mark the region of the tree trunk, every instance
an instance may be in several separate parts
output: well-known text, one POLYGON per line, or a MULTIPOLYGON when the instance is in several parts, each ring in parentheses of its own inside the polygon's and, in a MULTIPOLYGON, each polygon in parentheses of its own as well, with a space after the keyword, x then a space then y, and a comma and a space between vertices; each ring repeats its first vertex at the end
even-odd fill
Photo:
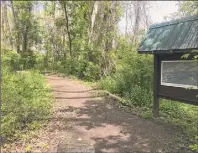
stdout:
POLYGON ((56 7, 56 3, 54 0, 53 5, 54 3, 53 7, 54 6, 53 10, 54 8, 53 13, 53 26, 54 26, 51 32, 51 34, 52 34, 50 38, 51 38, 52 46, 52 64, 53 62, 52 67, 52 71, 54 71, 55 67, 55 59, 56 61, 55 55, 56 57, 55 52, 55 41, 54 40, 55 34, 53 30, 55 27, 55 15, 56 7))
POLYGON ((127 37, 128 27, 128 6, 126 6, 126 15, 125 20, 126 20, 125 33, 125 37, 127 37))
POLYGON ((93 4, 91 16, 91 20, 89 34, 89 45, 91 43, 91 39, 93 34, 93 30, 95 23, 95 19, 98 12, 98 1, 94 1, 93 4))
POLYGON ((17 21, 16 14, 13 3, 13 0, 9 1, 11 2, 11 7, 14 19, 15 30, 16 29, 17 30, 16 43, 15 41, 16 45, 17 53, 20 53, 20 35, 18 29, 18 25, 17 21))
POLYGON ((70 54, 70 58, 73 59, 72 48, 72 43, 70 31, 69 27, 69 23, 67 9, 66 3, 67 2, 63 1, 64 13, 65 13, 66 27, 69 41, 69 48, 70 54))
MULTIPOLYGON (((26 22, 26 25, 24 27, 25 31, 24 29, 23 36, 23 49, 22 47, 23 53, 25 53, 26 55, 26 52, 29 56, 31 53, 29 49, 28 51, 28 38, 29 24, 28 26, 26 22)), ((28 15, 31 15, 31 12, 32 8, 33 7, 29 6, 26 11, 28 11, 26 12, 30 14, 28 15)))
POLYGON ((133 41, 134 45, 137 41, 137 36, 139 28, 140 14, 141 9, 140 6, 140 2, 139 1, 135 1, 135 21, 134 28, 133 41))
POLYGON ((66 49, 65 48, 65 33, 63 31, 63 43, 62 41, 63 50, 64 54, 63 52, 64 56, 64 61, 66 59, 67 53, 66 49))
POLYGON ((6 4, 5 7, 5 20, 6 30, 8 33, 9 42, 12 50, 13 50, 13 44, 11 31, 10 26, 8 20, 7 6, 6 4))
POLYGON ((25 26, 25 30, 23 34, 23 50, 22 48, 23 53, 27 53, 27 47, 28 39, 27 35, 28 31, 28 26, 25 26))
POLYGON ((1 13, 2 17, 1 21, 1 25, 2 39, 4 43, 5 41, 5 36, 6 38, 5 33, 6 35, 5 26, 5 3, 6 2, 2 1, 2 5, 1 10, 2 8, 1 13))

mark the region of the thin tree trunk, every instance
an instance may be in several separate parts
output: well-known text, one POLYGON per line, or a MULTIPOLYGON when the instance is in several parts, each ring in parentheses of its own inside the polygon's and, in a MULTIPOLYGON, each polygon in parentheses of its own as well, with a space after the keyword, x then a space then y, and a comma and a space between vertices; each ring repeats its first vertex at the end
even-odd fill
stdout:
POLYGON ((63 1, 64 10, 66 22, 66 27, 69 41, 69 48, 70 54, 70 58, 73 59, 72 50, 72 43, 70 31, 69 26, 69 22, 68 18, 67 7, 65 1, 63 1))
POLYGON ((127 37, 128 25, 128 9, 126 9, 126 19, 125 17, 126 21, 125 33, 125 37, 127 37))
POLYGON ((52 36, 49 38, 51 38, 52 46, 52 63, 53 63, 52 67, 53 71, 52 69, 53 72, 55 68, 55 59, 56 61, 55 54, 55 44, 54 40, 55 34, 53 30, 55 27, 55 15, 56 5, 55 7, 56 3, 54 0, 53 5, 54 3, 54 7, 53 10, 54 8, 53 13, 53 26, 54 26, 52 30, 51 28, 51 32, 52 36))
POLYGON ((135 1, 135 18, 134 31, 133 42, 135 45, 138 35, 137 37, 139 28, 140 14, 140 9, 141 11, 140 5, 141 5, 139 1, 135 1))
POLYGON ((93 4, 91 16, 91 20, 89 34, 89 45, 91 43, 91 39, 93 34, 93 30, 95 23, 95 19, 98 12, 98 1, 94 1, 93 4))
POLYGON ((63 31, 63 40, 62 44, 64 52, 64 60, 65 60, 67 55, 67 51, 65 49, 65 33, 63 31))
POLYGON ((8 17, 7 8, 6 1, 5 3, 5 20, 6 30, 8 33, 9 42, 12 50, 13 50, 13 43, 12 39, 10 26, 8 21, 8 17))
POLYGON ((28 39, 27 35, 28 31, 28 27, 26 26, 25 25, 25 30, 23 34, 23 50, 22 48, 23 52, 23 53, 27 53, 27 47, 28 39))
POLYGON ((20 35, 18 31, 18 26, 17 21, 16 14, 13 3, 13 0, 10 0, 11 4, 12 11, 14 19, 15 30, 17 30, 17 32, 16 43, 15 41, 16 45, 17 53, 20 53, 20 35))
POLYGON ((10 45, 13 50, 13 45, 11 36, 11 32, 8 20, 7 10, 7 6, 6 1, 2 1, 2 25, 1 23, 2 27, 2 39, 4 42, 5 43, 8 45, 9 45, 10 48, 10 45))
POLYGON ((3 1, 2 2, 2 8, 1 6, 2 9, 1 14, 2 12, 1 16, 2 14, 1 25, 2 39, 4 43, 6 40, 6 32, 5 28, 6 30, 5 25, 5 11, 6 13, 5 8, 5 3, 7 2, 3 1))
MULTIPOLYGON (((29 28, 28 30, 29 26, 27 25, 25 25, 24 29, 25 27, 25 31, 23 33, 23 53, 26 53, 31 54, 29 51, 31 50, 28 50, 28 32, 29 28)), ((31 6, 27 8, 27 12, 28 12, 30 16, 31 14, 32 7, 31 6)))

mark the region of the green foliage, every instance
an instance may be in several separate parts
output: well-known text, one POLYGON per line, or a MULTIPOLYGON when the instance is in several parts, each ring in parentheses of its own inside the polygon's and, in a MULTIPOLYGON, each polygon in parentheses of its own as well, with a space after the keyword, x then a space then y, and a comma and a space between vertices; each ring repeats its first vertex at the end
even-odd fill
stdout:
POLYGON ((120 50, 117 50, 119 59, 118 61, 116 74, 114 74, 110 77, 105 78, 101 80, 101 87, 104 89, 108 90, 113 93, 115 93, 130 100, 132 105, 139 106, 151 106, 152 102, 152 95, 153 73, 153 67, 152 56, 140 55, 136 53, 135 48, 133 49, 129 49, 130 47, 127 43, 122 40, 123 41, 120 45, 120 50))
POLYGON ((40 55, 42 54, 37 54, 35 58, 35 62, 33 67, 36 69, 41 71, 45 71, 46 67, 45 66, 44 56, 40 55))
MULTIPOLYGON (((41 43, 41 37, 40 33, 42 33, 41 28, 39 25, 37 18, 33 14, 33 10, 35 3, 34 1, 13 1, 11 4, 12 12, 14 13, 13 15, 14 29, 12 35, 15 41, 14 44, 16 46, 18 54, 19 52, 21 56, 29 56, 31 55, 33 51, 31 48, 32 47, 36 47, 37 44, 41 43), (21 50, 20 47, 20 46, 22 46, 21 50)), ((28 57, 28 61, 30 58, 32 57, 28 57)))
POLYGON ((130 92, 130 94, 129 92, 127 96, 126 94, 126 98, 130 99, 132 103, 134 106, 138 106, 142 107, 146 106, 150 107, 151 105, 152 99, 153 101, 152 96, 153 92, 150 90, 148 90, 138 85, 135 85, 131 87, 130 92))
POLYGON ((181 3, 179 3, 179 11, 178 12, 183 15, 187 16, 194 15, 198 14, 198 2, 196 1, 185 1, 181 3))
POLYGON ((31 152, 31 148, 33 148, 29 145, 28 144, 25 148, 25 153, 30 153, 31 152))
POLYGON ((141 112, 140 117, 141 117, 145 119, 152 119, 152 112, 151 111, 149 112, 147 111, 142 113, 141 112))
POLYGON ((21 56, 15 52, 11 51, 6 51, 8 52, 4 53, 6 55, 3 55, 2 60, 2 65, 5 65, 9 67, 10 68, 12 69, 10 70, 17 70, 21 69, 22 66, 21 66, 20 62, 21 56))
POLYGON ((119 2, 114 6, 111 3, 113 2, 101 2, 97 4, 99 9, 95 16, 95 20, 93 20, 93 12, 94 2, 90 2, 84 1, 80 2, 68 1, 66 2, 60 1, 56 2, 46 2, 44 11, 47 17, 50 21, 46 21, 46 25, 44 31, 45 35, 44 50, 46 50, 46 54, 44 55, 48 62, 49 68, 54 71, 62 73, 66 75, 75 75, 76 77, 90 81, 98 80, 100 77, 111 73, 115 66, 111 57, 112 46, 112 41, 116 39, 116 23, 121 15, 119 2), (55 16, 55 11, 59 13, 55 16), (72 40, 68 39, 70 34, 71 39, 72 40), (93 27, 90 25, 93 24, 93 27), (111 8, 115 7, 115 9, 111 8))
POLYGON ((11 70, 12 71, 22 70, 31 69, 36 69, 42 71, 45 69, 44 60, 44 56, 43 56, 39 54, 37 54, 29 56, 23 56, 23 57, 19 54, 13 51, 8 51, 6 52, 5 52, 2 58, 2 64, 5 66, 9 67, 11 70))
POLYGON ((198 15, 198 1, 182 1, 178 3, 178 11, 174 13, 171 14, 170 17, 172 19, 184 17, 196 15, 198 15))
POLYGON ((14 137, 18 137, 18 133, 27 128, 33 129, 40 126, 37 125, 40 124, 48 117, 51 112, 51 98, 52 98, 50 93, 49 88, 46 84, 44 77, 36 71, 27 71, 15 72, 11 71, 9 65, 5 62, 7 58, 3 58, 4 62, 2 68, 2 115, 1 132, 1 136, 8 140, 12 139, 14 137))
POLYGON ((198 136, 195 136, 195 140, 197 143, 195 144, 193 144, 189 146, 191 150, 192 149, 194 151, 198 151, 198 140, 198 136))
POLYGON ((198 113, 197 115, 198 108, 195 106, 190 105, 181 103, 180 102, 176 102, 164 100, 163 99, 160 103, 160 106, 161 116, 163 116, 165 117, 167 121, 171 122, 171 123, 182 127, 187 134, 191 137, 193 137, 197 132, 197 125, 196 121, 198 120, 198 113))
POLYGON ((20 59, 20 63, 22 67, 22 70, 25 70, 30 69, 34 67, 36 63, 36 56, 34 55, 26 55, 28 56, 24 56, 20 59))
POLYGON ((109 76, 105 78, 102 78, 100 81, 100 86, 101 88, 111 92, 112 93, 117 94, 121 92, 119 87, 118 89, 117 87, 117 83, 118 83, 113 76, 109 76))
POLYGON ((91 81, 98 80, 100 76, 100 70, 99 66, 91 62, 89 62, 88 61, 87 66, 84 72, 84 78, 89 81, 91 81))

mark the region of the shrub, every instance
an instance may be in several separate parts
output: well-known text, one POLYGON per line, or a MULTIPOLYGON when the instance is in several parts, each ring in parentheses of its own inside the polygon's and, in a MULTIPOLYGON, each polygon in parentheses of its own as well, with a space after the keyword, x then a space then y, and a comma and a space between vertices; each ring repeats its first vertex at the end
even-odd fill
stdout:
POLYGON ((35 61, 34 68, 40 71, 44 71, 46 68, 45 67, 44 56, 39 54, 37 55, 36 56, 35 61))
POLYGON ((117 83, 115 79, 109 76, 109 77, 104 78, 100 80, 100 86, 101 88, 106 90, 112 93, 116 93, 114 94, 119 93, 117 86, 117 83))
POLYGON ((45 80, 43 76, 36 71, 24 72, 20 72, 16 73, 9 71, 9 67, 3 65, 2 72, 2 117, 1 130, 1 134, 5 139, 9 140, 16 136, 16 134, 26 128, 32 124, 38 123, 42 123, 50 114, 51 110, 51 96, 49 91, 49 87, 46 86, 45 80))
POLYGON ((30 69, 34 68, 34 67, 36 63, 36 55, 26 55, 22 56, 22 58, 20 60, 20 65, 21 63, 22 67, 23 70, 30 69))
POLYGON ((187 134, 191 137, 195 137, 193 136, 196 135, 198 131, 197 130, 197 122, 196 122, 198 119, 198 108, 197 106, 193 106, 191 105, 178 102, 175 101, 161 100, 160 105, 160 114, 165 117, 167 121, 171 122, 171 123, 182 127, 187 134))
POLYGON ((2 65, 4 65, 8 67, 12 70, 18 70, 22 69, 22 65, 20 64, 21 56, 15 52, 13 51, 8 51, 5 53, 6 54, 2 56, 2 65))
POLYGON ((126 98, 130 99, 132 104, 135 106, 146 107, 144 106, 150 107, 152 103, 153 93, 151 90, 148 90, 138 85, 136 85, 132 86, 129 90, 129 91, 128 95, 124 95, 126 96, 126 98))
POLYGON ((83 75, 84 73, 84 78, 89 81, 91 81, 98 80, 100 77, 100 70, 99 66, 91 62, 88 62, 84 72, 83 75))
POLYGON ((131 51, 126 57, 126 55, 122 58, 117 67, 117 69, 116 73, 112 75, 107 78, 102 79, 100 83, 100 87, 113 93, 117 94, 130 100, 132 105, 144 107, 145 106, 151 106, 152 102, 152 95, 153 73, 152 56, 140 55, 133 51, 131 51))

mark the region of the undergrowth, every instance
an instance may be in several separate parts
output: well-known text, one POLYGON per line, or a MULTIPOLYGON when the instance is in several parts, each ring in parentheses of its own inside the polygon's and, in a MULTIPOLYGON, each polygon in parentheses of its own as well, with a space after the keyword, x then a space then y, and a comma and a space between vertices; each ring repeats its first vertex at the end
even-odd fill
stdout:
POLYGON ((49 88, 45 79, 39 72, 35 70, 25 71, 16 71, 16 67, 12 67, 12 64, 17 64, 17 59, 19 58, 13 59, 15 58, 9 58, 10 55, 3 55, 2 60, 2 106, 1 108, 2 112, 1 117, 2 115, 1 122, 1 135, 5 141, 11 141, 16 139, 20 139, 21 135, 25 132, 30 130, 34 130, 40 128, 47 119, 51 113, 52 101, 52 97, 49 88))

